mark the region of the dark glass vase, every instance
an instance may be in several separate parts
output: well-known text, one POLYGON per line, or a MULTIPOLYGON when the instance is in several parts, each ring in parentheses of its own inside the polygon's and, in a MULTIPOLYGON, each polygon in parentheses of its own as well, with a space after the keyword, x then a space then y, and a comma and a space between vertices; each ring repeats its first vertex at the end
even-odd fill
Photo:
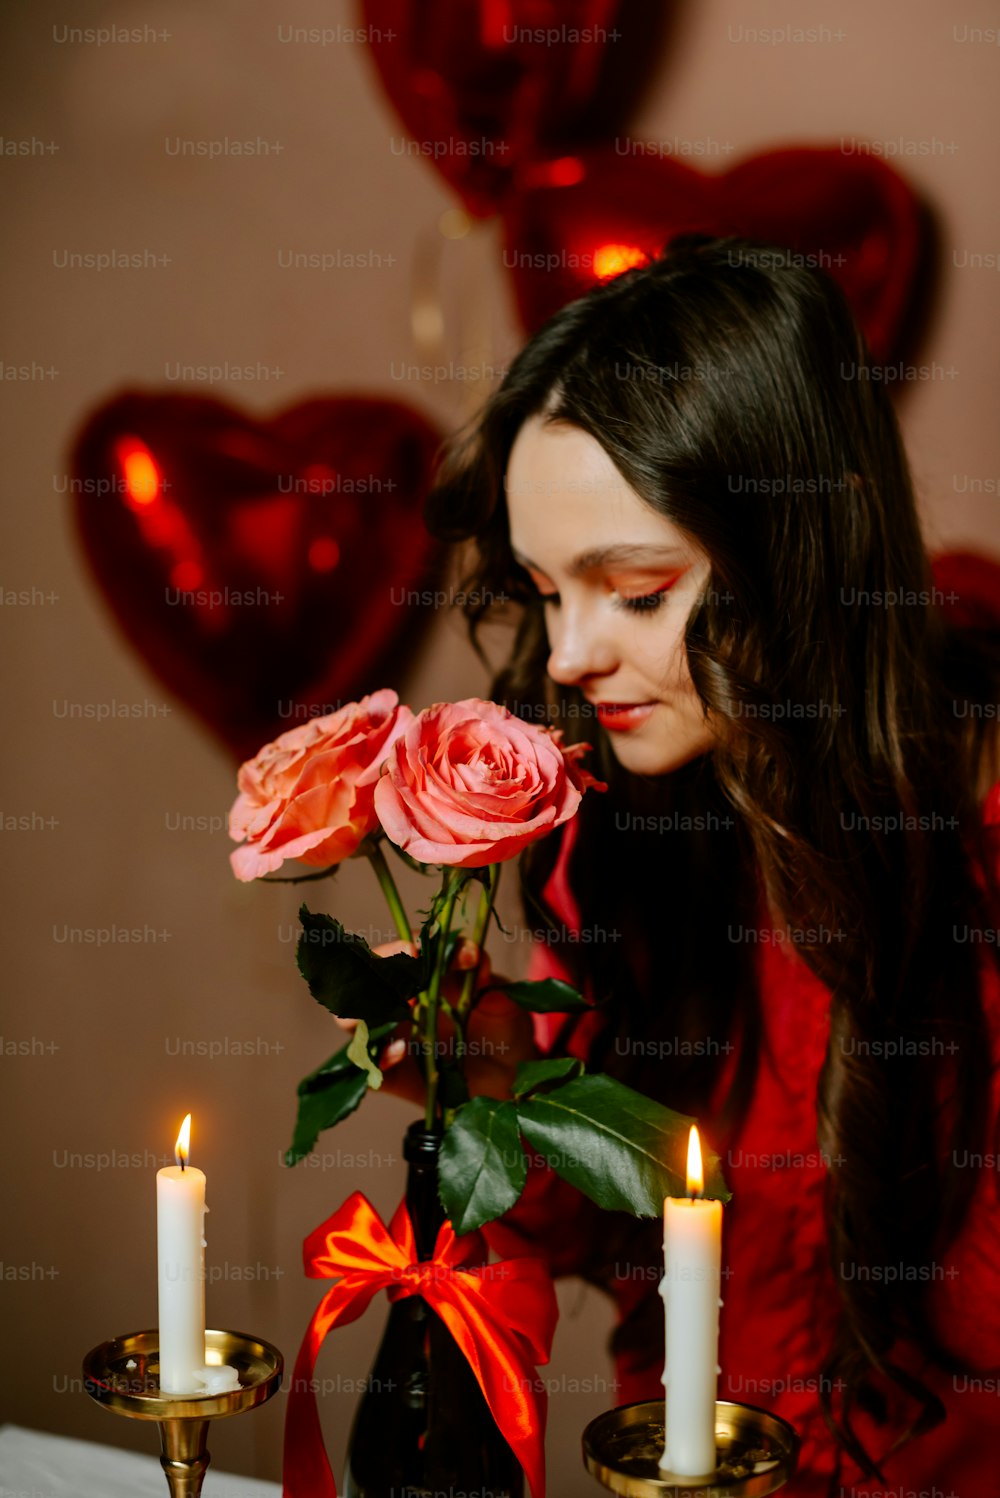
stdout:
MULTIPOLYGON (((471 1367, 443 1322, 421 1296, 413 1295, 391 1304, 382 1340, 355 1416, 348 1445, 343 1490, 346 1498, 472 1498, 524 1498, 523 1470, 495 1422, 471 1367)), ((437 1234, 445 1215, 438 1198, 437 1165, 441 1134, 427 1131, 422 1121, 408 1128, 403 1148, 408 1167, 406 1198, 420 1260, 431 1259, 437 1234)))

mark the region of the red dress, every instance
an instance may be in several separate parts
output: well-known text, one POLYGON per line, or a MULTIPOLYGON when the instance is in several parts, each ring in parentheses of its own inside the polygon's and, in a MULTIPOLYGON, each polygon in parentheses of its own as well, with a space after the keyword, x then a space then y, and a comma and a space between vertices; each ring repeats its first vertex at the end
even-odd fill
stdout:
MULTIPOLYGON (((755 1090, 743 1128, 723 1165, 734 1197, 724 1211, 719 1397, 767 1407, 791 1421, 803 1441, 797 1475, 782 1491, 792 1498, 827 1498, 835 1472, 845 1498, 864 1493, 888 1497, 983 1498, 1000 1494, 1000 1462, 995 1447, 1000 1423, 1000 1173, 988 1155, 964 1229, 929 1285, 932 1321, 943 1343, 978 1373, 955 1376, 922 1364, 915 1351, 907 1364, 943 1400, 947 1421, 883 1462, 884 1484, 862 1477, 849 1455, 840 1451, 821 1414, 819 1373, 838 1313, 838 1294, 828 1258, 823 1212, 826 1166, 817 1143, 816 1089, 828 1035, 829 994, 792 947, 766 938, 756 944, 764 1036, 755 1090)), ((579 1197, 548 1169, 532 1169, 525 1196, 503 1223, 514 1232, 505 1245, 549 1252, 554 1273, 573 1273, 572 1210, 579 1197)), ((952 611, 960 620, 1000 622, 1000 568, 982 559, 950 557, 935 561, 936 581, 956 582, 962 599, 952 611)), ((987 951, 981 958, 983 993, 993 1044, 992 1117, 1000 1111, 1000 981, 987 951)), ((663 1398, 662 1368, 618 1360, 619 1403, 663 1398)), ((546 892, 559 920, 579 932, 579 914, 566 880, 566 866, 576 824, 571 823, 546 892)), ((1000 870, 1000 781, 992 789, 982 809, 1000 870)), ((853 1421, 867 1449, 877 1456, 891 1441, 886 1431, 859 1415, 853 1421)), ((536 944, 528 976, 567 976, 548 947, 536 944)), ((618 1308, 623 1315, 649 1285, 625 1277, 614 1281, 618 1308)), ((536 1036, 542 1052, 551 1044, 562 1016, 536 1016, 536 1036)), ((583 1018, 569 1046, 585 1058, 590 1015, 583 1018)), ((505 1248, 503 1230, 494 1246, 505 1248)))

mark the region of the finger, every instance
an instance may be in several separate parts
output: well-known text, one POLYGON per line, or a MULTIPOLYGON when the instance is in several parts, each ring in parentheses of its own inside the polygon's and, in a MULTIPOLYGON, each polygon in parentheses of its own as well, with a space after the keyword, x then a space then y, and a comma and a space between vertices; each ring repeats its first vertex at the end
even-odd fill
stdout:
POLYGON ((376 954, 384 957, 404 953, 413 956, 417 956, 417 945, 411 941, 397 939, 377 946, 372 949, 376 954))
POLYGON ((453 968, 462 971, 477 969, 477 982, 484 983, 491 974, 491 966, 488 954, 479 945, 469 938, 463 937, 456 948, 451 964, 453 968))
POLYGON ((376 1054, 376 1062, 380 1068, 396 1066, 412 1048, 412 1023, 408 1021, 400 1021, 394 1028, 387 1039, 382 1042, 376 1054))
POLYGON ((406 1057, 407 1043, 404 1037, 398 1037, 387 1044, 379 1058, 378 1063, 380 1070, 387 1070, 399 1064, 406 1057))
POLYGON ((478 944, 467 937, 463 937, 457 945, 452 960, 452 966, 460 970, 467 970, 475 967, 479 959, 480 951, 478 944))

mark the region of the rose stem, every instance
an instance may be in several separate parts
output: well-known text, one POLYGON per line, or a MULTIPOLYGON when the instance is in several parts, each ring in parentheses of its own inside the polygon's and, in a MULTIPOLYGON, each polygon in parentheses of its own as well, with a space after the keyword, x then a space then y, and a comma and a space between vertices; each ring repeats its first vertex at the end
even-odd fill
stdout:
POLYGON ((448 868, 445 878, 445 896, 439 922, 438 947, 435 964, 427 994, 427 1004, 423 1017, 423 1039, 425 1051, 425 1072, 426 1090, 425 1125, 428 1131, 433 1130, 437 1097, 438 1074, 437 1057, 437 1014, 452 916, 461 881, 459 870, 448 868))
MULTIPOLYGON (((375 839, 371 838, 364 843, 363 847, 386 899, 390 913, 395 923, 399 938, 412 944, 414 940, 412 930, 398 890, 380 845, 375 839)), ((425 1002, 425 993, 417 995, 417 1003, 413 1012, 413 1021, 417 1023, 425 1002)))
MULTIPOLYGON (((472 938, 477 947, 481 948, 488 926, 489 919, 497 891, 502 864, 496 863, 488 866, 486 879, 481 889, 476 921, 472 938)), ((454 1017, 456 1025, 456 1059, 463 1060, 466 1049, 466 1029, 468 1014, 471 1007, 474 983, 482 955, 482 951, 474 967, 466 971, 459 998, 454 1010, 454 1017)))
POLYGON ((366 847, 366 853, 386 900, 400 939, 413 943, 413 934, 397 888, 379 843, 373 841, 366 847))

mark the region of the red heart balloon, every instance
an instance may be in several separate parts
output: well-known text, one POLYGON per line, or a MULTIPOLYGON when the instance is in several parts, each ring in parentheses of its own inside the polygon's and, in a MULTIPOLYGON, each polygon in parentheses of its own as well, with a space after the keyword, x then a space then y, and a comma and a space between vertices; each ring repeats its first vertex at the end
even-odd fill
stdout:
POLYGON ((363 0, 364 33, 387 95, 412 138, 418 155, 436 167, 475 218, 492 215, 511 184, 513 171, 525 157, 560 138, 574 139, 596 89, 607 42, 621 39, 614 25, 619 0, 425 0, 363 0))
POLYGON ((312 399, 269 419, 256 419, 216 399, 195 395, 126 392, 97 410, 76 438, 72 462, 77 523, 88 560, 120 627, 158 677, 206 722, 242 760, 279 732, 382 686, 396 686, 431 609, 427 586, 441 552, 422 523, 422 503, 440 436, 420 414, 395 401, 361 398, 312 399))
POLYGON ((920 288, 926 236, 925 215, 909 184, 880 158, 831 148, 788 148, 749 157, 723 173, 707 175, 674 158, 602 148, 524 167, 519 177, 519 192, 506 201, 504 265, 510 268, 519 315, 529 332, 535 332, 554 312, 598 281, 654 254, 674 236, 687 231, 743 235, 787 249, 826 271, 843 286, 877 361, 887 361, 902 345, 920 288))

